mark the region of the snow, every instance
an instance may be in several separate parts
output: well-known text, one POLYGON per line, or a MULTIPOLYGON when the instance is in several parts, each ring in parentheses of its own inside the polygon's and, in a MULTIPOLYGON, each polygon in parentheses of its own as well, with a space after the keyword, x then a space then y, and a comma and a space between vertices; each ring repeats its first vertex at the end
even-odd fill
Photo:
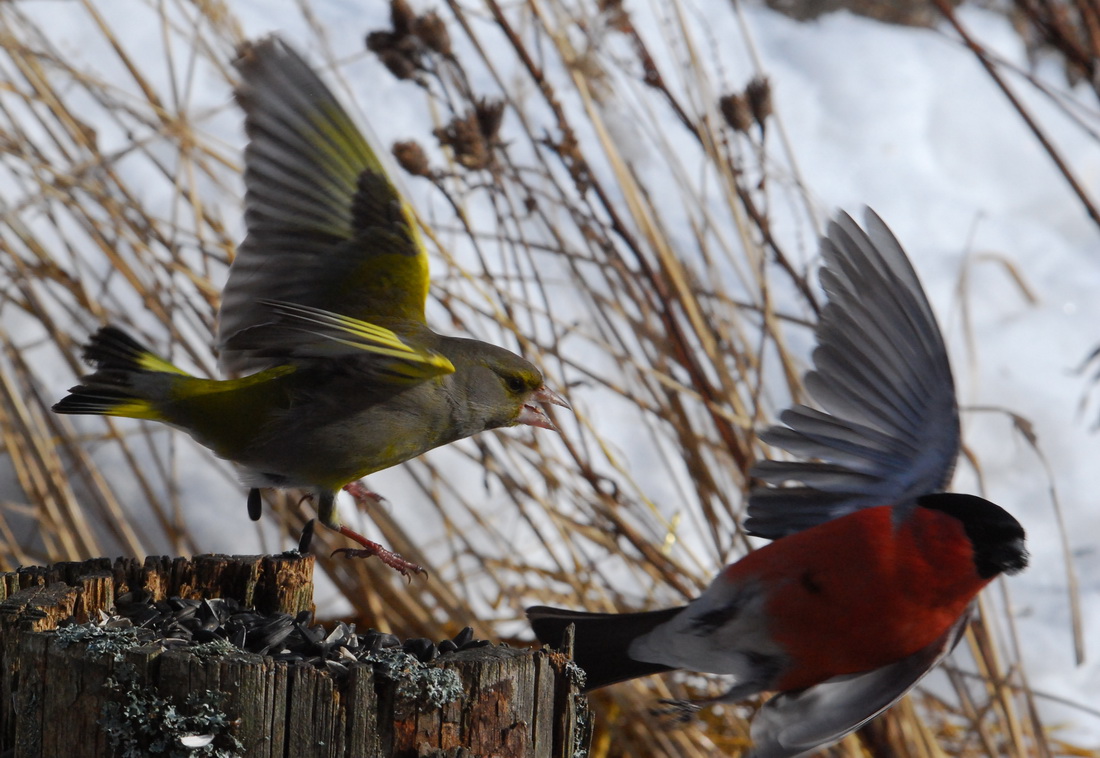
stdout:
MULTIPOLYGON (((1100 510, 1093 501, 1100 488, 1100 436, 1090 428, 1100 415, 1100 401, 1081 407, 1089 385, 1078 367, 1100 340, 1100 250, 1098 230, 1046 154, 970 52, 944 30, 897 28, 838 12, 811 23, 797 23, 758 6, 742 9, 804 182, 820 214, 870 205, 886 220, 909 253, 943 325, 952 354, 964 415, 965 442, 980 462, 981 474, 962 462, 954 489, 980 491, 1015 514, 1027 528, 1033 563, 1027 572, 1006 581, 1032 686, 1038 690, 1094 706, 1100 687, 1100 510), (1063 553, 1051 498, 1052 487, 1060 500, 1080 588, 1088 660, 1079 666, 1074 663, 1063 553), (1030 421, 1053 476, 1004 413, 985 409, 1004 408, 1030 421)), ((1051 100, 1015 78, 1008 79, 1049 135, 1091 196, 1100 198, 1100 151, 1094 138, 1062 115, 1051 100)), ((316 0, 315 14, 336 54, 361 54, 363 31, 388 25, 388 4, 316 0)), ((361 60, 385 112, 362 114, 384 143, 422 130, 423 99, 378 73, 377 63, 361 60)), ((276 30, 302 44, 309 38, 295 2, 252 2, 233 5, 249 37, 276 30)), ((719 41, 728 82, 739 88, 753 73, 732 11, 709 15, 697 9, 688 22, 708 25, 707 35, 719 41)), ((1002 57, 1026 69, 1023 45, 1006 20, 988 11, 967 8, 960 15, 973 34, 1002 57)), ((24 6, 28 12, 56 14, 51 33, 63 48, 77 52, 88 18, 57 10, 71 4, 42 1, 24 6)), ((1100 717, 1048 704, 1048 721, 1074 724, 1063 736, 1100 744, 1100 717)), ((780 236, 810 263, 813 252, 805 226, 775 224, 780 236)), ((140 14, 111 17, 122 38, 136 39, 151 21, 140 14)), ((240 550, 240 535, 210 528, 204 548, 240 550)), ((629 136, 634 123, 612 123, 624 151, 641 150, 645 142, 629 136)), ((1058 89, 1065 89, 1056 60, 1043 60, 1036 71, 1058 89)), ((1084 89, 1071 95, 1095 126, 1095 99, 1084 89)), ((405 486, 396 471, 371 482, 383 493, 405 486)), ((659 24, 643 6, 634 19, 644 35, 659 24)), ((774 134, 771 141, 779 171, 787 170, 774 134)), ((211 105, 229 97, 225 91, 203 96, 211 105)), ((148 46, 159 45, 159 35, 148 35, 148 46)))

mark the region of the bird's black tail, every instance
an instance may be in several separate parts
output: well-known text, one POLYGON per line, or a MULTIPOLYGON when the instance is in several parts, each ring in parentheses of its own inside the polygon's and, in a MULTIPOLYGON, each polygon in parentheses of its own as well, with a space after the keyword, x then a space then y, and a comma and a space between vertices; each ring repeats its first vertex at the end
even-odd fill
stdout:
POLYGON ((65 414, 91 414, 163 420, 157 407, 174 382, 187 374, 150 351, 120 329, 106 325, 92 335, 83 351, 83 359, 95 367, 95 373, 82 378, 80 384, 70 389, 70 394, 52 407, 55 412, 65 414))
POLYGON ((633 640, 669 620, 681 611, 681 607, 649 612, 614 614, 589 613, 541 606, 527 608, 527 616, 538 639, 545 645, 559 647, 569 624, 575 625, 574 660, 586 674, 585 692, 629 679, 672 670, 669 666, 635 660, 629 656, 628 649, 633 640))

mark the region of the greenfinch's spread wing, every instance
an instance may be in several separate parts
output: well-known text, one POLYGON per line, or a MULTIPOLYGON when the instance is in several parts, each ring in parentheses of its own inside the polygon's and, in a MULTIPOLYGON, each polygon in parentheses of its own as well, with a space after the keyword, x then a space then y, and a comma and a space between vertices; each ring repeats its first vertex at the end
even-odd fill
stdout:
POLYGON ((300 331, 296 340, 286 341, 286 325, 265 301, 277 301, 325 311, 356 321, 423 324, 428 284, 428 261, 413 214, 387 176, 379 159, 339 102, 308 64, 278 37, 269 37, 243 47, 236 65, 243 79, 235 94, 246 115, 245 127, 250 141, 245 152, 246 217, 247 234, 232 265, 219 314, 219 344, 223 369, 236 371, 260 369, 302 350, 309 333, 300 331))
MULTIPOLYGON (((407 335, 403 337, 384 327, 321 309, 279 301, 264 300, 260 302, 278 316, 278 324, 271 327, 273 333, 279 329, 286 330, 284 344, 295 345, 290 358, 309 358, 354 359, 369 355, 371 368, 396 380, 424 381, 432 377, 455 372, 454 366, 448 358, 407 335), (306 335, 306 340, 295 340, 294 335, 306 335)), ((279 353, 285 356, 287 348, 281 348, 279 353)))

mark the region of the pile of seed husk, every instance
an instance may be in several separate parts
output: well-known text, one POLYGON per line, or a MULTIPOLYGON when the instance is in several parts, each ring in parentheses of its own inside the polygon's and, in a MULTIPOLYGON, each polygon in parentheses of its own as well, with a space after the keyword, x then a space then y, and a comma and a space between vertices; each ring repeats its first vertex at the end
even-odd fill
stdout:
POLYGON ((452 638, 436 642, 426 638, 414 638, 402 641, 397 636, 372 629, 359 633, 353 624, 337 621, 329 630, 319 624, 311 624, 312 613, 304 611, 295 616, 284 613, 263 613, 244 607, 232 598, 186 599, 175 597, 155 602, 146 591, 122 594, 116 601, 116 615, 99 623, 117 630, 125 628, 135 635, 134 641, 140 644, 158 643, 167 648, 204 645, 214 643, 227 644, 240 650, 270 657, 277 661, 309 663, 339 673, 346 671, 349 664, 366 661, 377 667, 390 659, 393 653, 402 652, 422 663, 431 662, 443 654, 491 645, 488 640, 474 639, 472 629, 468 626, 452 638))

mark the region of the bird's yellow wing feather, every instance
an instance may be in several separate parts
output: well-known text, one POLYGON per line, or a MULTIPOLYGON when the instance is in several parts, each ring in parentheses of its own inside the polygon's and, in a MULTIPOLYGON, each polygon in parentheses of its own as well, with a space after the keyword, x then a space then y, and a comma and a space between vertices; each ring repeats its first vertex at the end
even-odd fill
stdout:
POLYGON ((235 94, 245 113, 249 142, 245 154, 245 219, 248 232, 231 267, 219 315, 219 344, 223 367, 230 371, 255 370, 277 363, 283 346, 290 353, 301 349, 300 343, 285 344, 285 333, 264 301, 276 301, 325 310, 357 321, 423 322, 428 286, 428 259, 413 215, 384 170, 383 164, 335 96, 302 58, 275 36, 244 46, 236 65, 243 79, 235 94))

